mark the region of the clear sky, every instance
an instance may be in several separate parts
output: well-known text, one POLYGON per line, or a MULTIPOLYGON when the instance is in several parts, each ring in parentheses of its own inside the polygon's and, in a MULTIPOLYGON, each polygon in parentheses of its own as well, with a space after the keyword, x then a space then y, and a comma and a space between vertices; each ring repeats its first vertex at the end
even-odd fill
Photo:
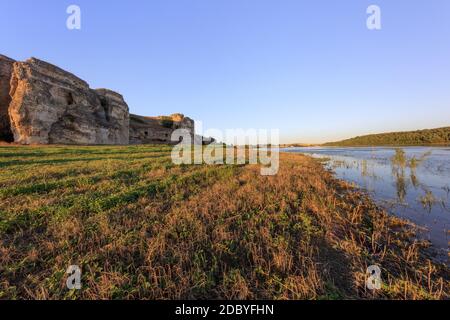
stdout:
POLYGON ((323 142, 369 133, 437 127, 450 125, 450 0, 158 0, 39 0, 0 0, 0 53, 22 61, 32 56, 54 63, 88 81, 93 88, 102 87, 110 88, 123 94, 132 112, 144 115, 160 115, 180 112, 203 122, 205 128, 233 128, 280 129, 282 142, 323 142), (366 28, 367 6, 375 4, 381 8, 382 30, 371 31, 366 28), (81 9, 81 30, 66 29, 67 7, 76 3, 81 9))

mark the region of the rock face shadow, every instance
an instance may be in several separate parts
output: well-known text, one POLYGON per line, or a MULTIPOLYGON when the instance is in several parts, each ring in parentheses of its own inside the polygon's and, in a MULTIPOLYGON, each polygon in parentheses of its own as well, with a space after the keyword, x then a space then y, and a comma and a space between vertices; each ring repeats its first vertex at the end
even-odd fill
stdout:
POLYGON ((14 142, 14 137, 11 128, 10 120, 9 116, 8 107, 11 101, 10 92, 10 84, 13 67, 14 60, 11 59, 0 54, 0 141, 10 142, 14 142))

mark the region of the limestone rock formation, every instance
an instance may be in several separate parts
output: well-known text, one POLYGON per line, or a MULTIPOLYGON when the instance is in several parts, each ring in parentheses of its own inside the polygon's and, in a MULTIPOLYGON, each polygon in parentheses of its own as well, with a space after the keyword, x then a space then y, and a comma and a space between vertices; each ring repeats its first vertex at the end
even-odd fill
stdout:
POLYGON ((10 88, 10 83, 13 67, 15 61, 7 57, 0 55, 0 141, 13 142, 14 138, 11 129, 8 108, 11 101, 11 98, 9 94, 10 88))
POLYGON ((150 117, 146 117, 130 114, 130 144, 142 144, 159 143, 170 144, 172 143, 171 138, 173 131, 177 129, 186 129, 191 133, 191 137, 193 137, 194 131, 194 121, 191 119, 181 114, 174 114, 170 116, 150 117))
POLYGON ((108 90, 92 90, 86 82, 67 72, 57 67, 37 59, 33 58, 23 62, 15 62, 11 80, 9 114, 15 142, 26 144, 129 144, 129 120, 128 107, 121 95, 108 90))
POLYGON ((7 57, 0 55, 0 141, 13 142, 23 144, 64 144, 87 145, 117 145, 157 143, 171 143, 171 136, 174 130, 181 128, 188 129, 192 137, 194 136, 194 121, 181 114, 175 114, 171 116, 149 117, 130 115, 128 106, 121 95, 108 89, 91 89, 85 81, 68 72, 46 62, 33 58, 23 62, 17 62, 7 57))

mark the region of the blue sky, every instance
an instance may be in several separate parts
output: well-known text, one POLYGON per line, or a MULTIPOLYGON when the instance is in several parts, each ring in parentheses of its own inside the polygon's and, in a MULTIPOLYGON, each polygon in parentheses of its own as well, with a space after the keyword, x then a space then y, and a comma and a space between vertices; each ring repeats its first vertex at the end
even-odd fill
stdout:
POLYGON ((205 128, 235 128, 280 129, 282 142, 316 142, 329 141, 369 133, 437 127, 450 125, 450 0, 341 0, 114 0, 74 0, 70 1, 54 0, 0 0, 0 53, 21 60, 34 56, 55 64, 88 81, 93 88, 102 87, 110 88, 123 94, 132 112, 144 115, 159 115, 180 112, 203 122, 205 128), (366 8, 374 3, 381 8, 382 30, 372 32, 366 28, 366 8), (71 31, 66 28, 66 8, 73 3, 81 7, 82 29, 71 31))

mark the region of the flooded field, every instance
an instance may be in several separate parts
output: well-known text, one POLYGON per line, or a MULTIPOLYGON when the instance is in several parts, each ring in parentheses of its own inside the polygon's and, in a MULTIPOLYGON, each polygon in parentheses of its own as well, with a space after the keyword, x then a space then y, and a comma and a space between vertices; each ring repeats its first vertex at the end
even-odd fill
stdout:
POLYGON ((337 177, 353 183, 369 192, 376 201, 394 215, 407 219, 423 228, 420 235, 431 242, 436 249, 439 259, 448 261, 450 214, 450 148, 426 147, 403 147, 399 148, 383 147, 351 148, 328 148, 315 147, 311 148, 291 148, 282 150, 286 152, 305 153, 326 160, 327 166, 336 173, 337 177))

